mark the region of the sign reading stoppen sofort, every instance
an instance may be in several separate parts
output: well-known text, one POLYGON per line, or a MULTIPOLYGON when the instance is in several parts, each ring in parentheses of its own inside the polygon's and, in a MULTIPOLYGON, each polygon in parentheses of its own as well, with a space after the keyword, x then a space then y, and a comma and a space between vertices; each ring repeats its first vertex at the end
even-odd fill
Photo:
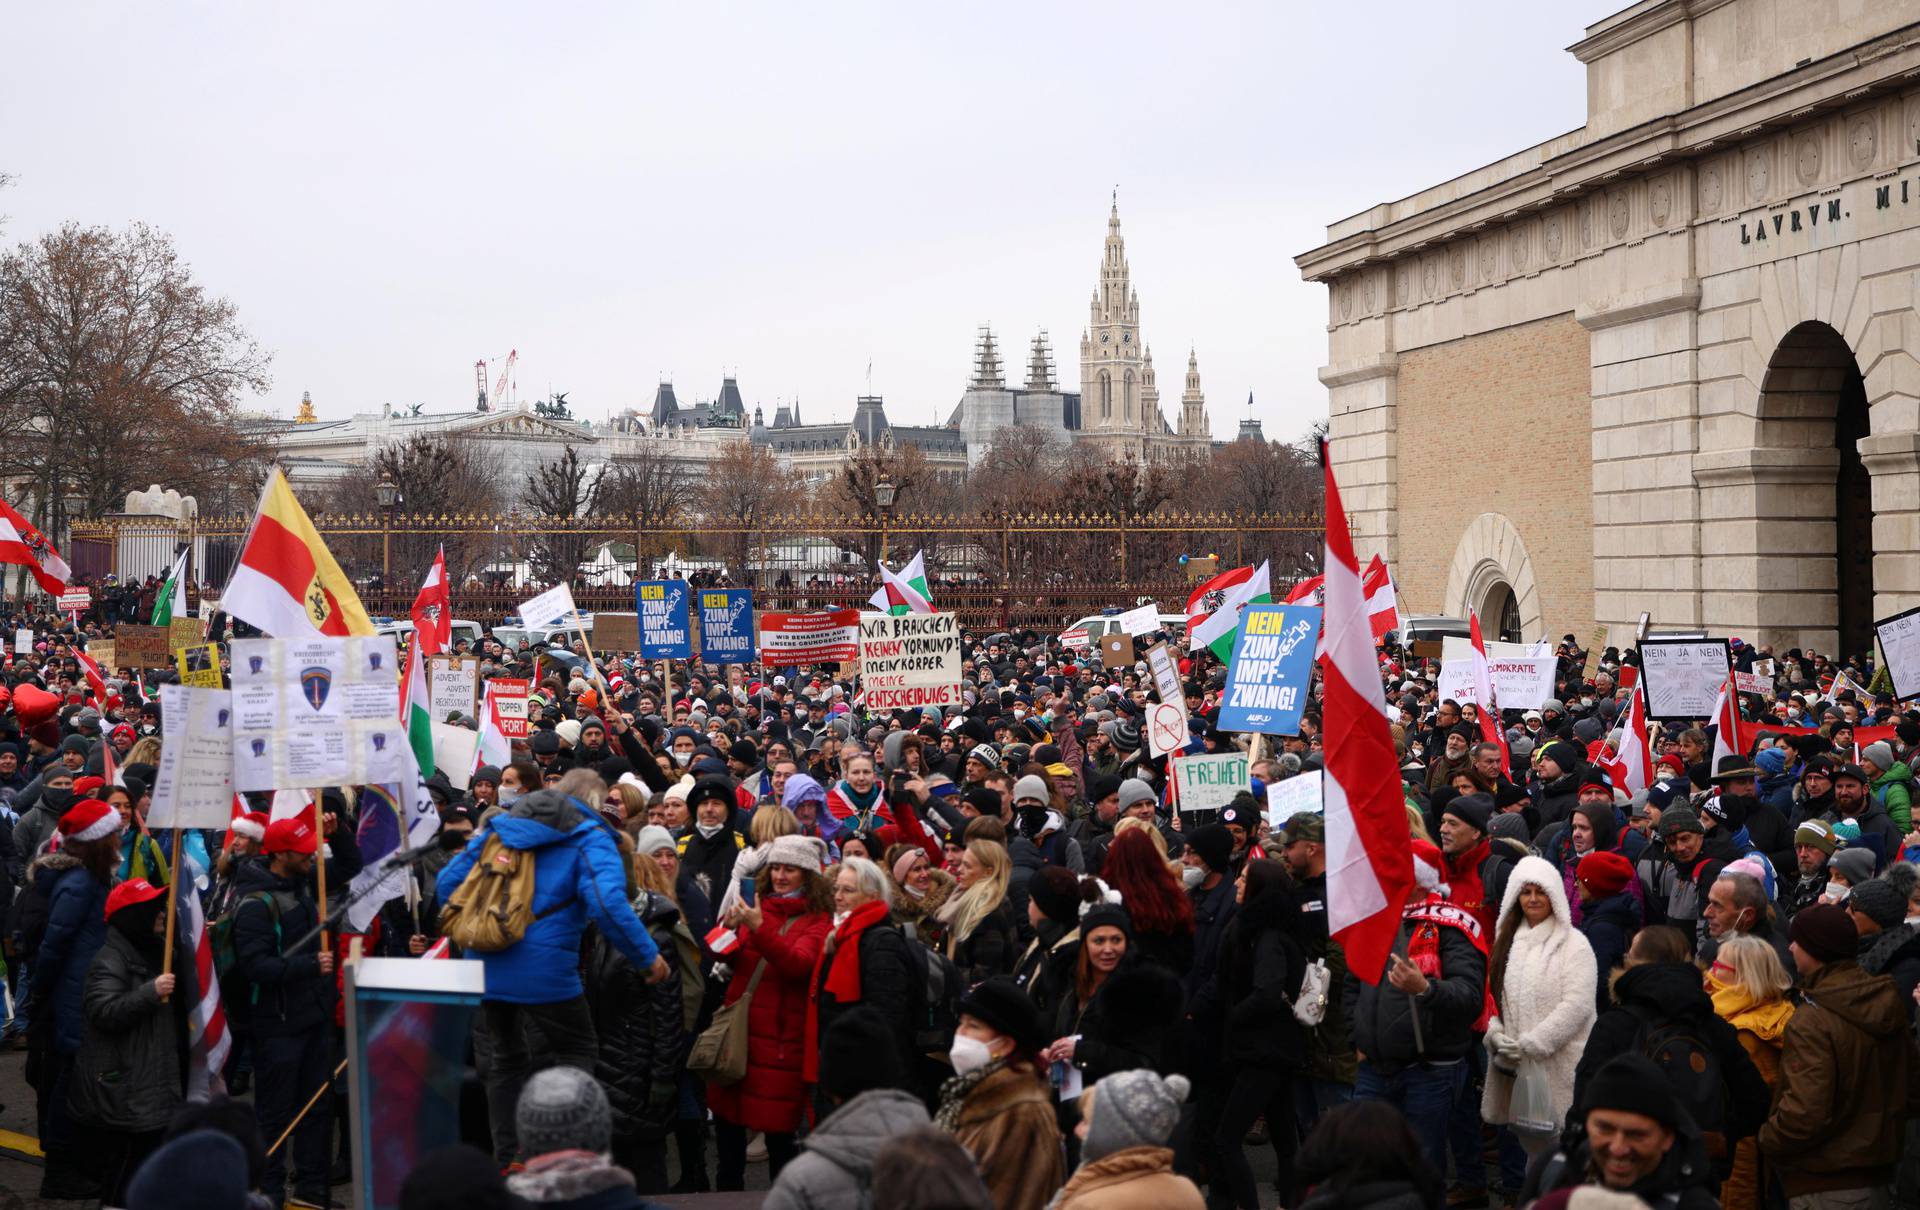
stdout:
POLYGON ((949 613, 891 615, 863 612, 860 622, 861 686, 868 711, 929 706, 945 706, 961 704, 961 656, 957 614, 949 613))

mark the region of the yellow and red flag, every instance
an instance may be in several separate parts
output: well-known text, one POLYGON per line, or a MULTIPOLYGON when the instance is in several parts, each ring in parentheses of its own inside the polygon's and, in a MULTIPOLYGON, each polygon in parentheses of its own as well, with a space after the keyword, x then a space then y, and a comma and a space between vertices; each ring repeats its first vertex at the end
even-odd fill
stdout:
POLYGON ((239 559, 223 595, 222 606, 230 615, 274 637, 371 635, 375 629, 352 584, 332 556, 279 469, 272 469, 239 559))

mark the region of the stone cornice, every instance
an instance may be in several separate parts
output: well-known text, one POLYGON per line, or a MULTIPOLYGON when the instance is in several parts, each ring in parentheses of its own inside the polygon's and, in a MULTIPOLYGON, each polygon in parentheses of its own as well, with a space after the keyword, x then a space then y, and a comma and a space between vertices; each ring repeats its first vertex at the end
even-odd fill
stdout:
POLYGON ((1729 450, 1702 451, 1693 456, 1693 477, 1700 486, 1732 486, 1758 484, 1832 484, 1839 457, 1838 449, 1806 449, 1755 447, 1729 450))
POLYGON ((1393 352, 1386 352, 1320 368, 1318 378, 1328 389, 1374 379, 1398 376, 1398 354, 1393 352))
POLYGON ((1293 259, 1306 280, 1323 280, 1367 264, 1386 261, 1592 192, 1665 163, 1688 159, 1736 140, 1742 141, 1842 105, 1854 104, 1920 80, 1920 27, 1918 23, 1674 115, 1667 115, 1541 160, 1541 164, 1490 186, 1303 252, 1293 259))
POLYGON ((1581 304, 1575 310, 1575 320, 1588 331, 1595 331, 1679 311, 1689 311, 1697 308, 1701 295, 1701 288, 1698 279, 1687 278, 1631 292, 1623 295, 1581 304))
POLYGON ((1589 35, 1566 49, 1584 64, 1613 53, 1681 21, 1694 19, 1722 6, 1732 0, 1662 0, 1636 10, 1630 9, 1606 19, 1589 28, 1589 35))

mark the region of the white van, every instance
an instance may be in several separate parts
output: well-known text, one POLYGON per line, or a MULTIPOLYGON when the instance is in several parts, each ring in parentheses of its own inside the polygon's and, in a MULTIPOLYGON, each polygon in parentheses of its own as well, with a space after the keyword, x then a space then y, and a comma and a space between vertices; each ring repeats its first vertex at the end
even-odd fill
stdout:
MULTIPOLYGON (((484 635, 484 629, 479 622, 455 619, 451 624, 451 639, 456 644, 463 641, 469 645, 469 650, 476 650, 484 635)), ((415 628, 410 618, 389 621, 376 627, 376 634, 391 634, 402 640, 409 638, 415 628)))
MULTIPOLYGON (((1098 644, 1099 639, 1108 634, 1123 632, 1119 613, 1085 616, 1061 633, 1060 640, 1071 649, 1081 649, 1081 635, 1087 648, 1098 644)), ((1186 619, 1184 614, 1159 613, 1157 617, 1161 628, 1177 640, 1184 634, 1186 619)))

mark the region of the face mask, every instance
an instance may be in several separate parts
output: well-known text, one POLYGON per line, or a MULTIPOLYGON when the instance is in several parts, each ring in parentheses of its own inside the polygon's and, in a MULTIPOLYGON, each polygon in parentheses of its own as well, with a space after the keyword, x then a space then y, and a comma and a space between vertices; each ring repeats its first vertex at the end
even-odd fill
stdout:
POLYGON ((1019 809, 1019 823, 1022 833, 1030 838, 1039 838, 1046 825, 1047 808, 1035 806, 1027 806, 1019 809))
POLYGON ((714 824, 698 823, 695 828, 703 838, 711 839, 724 829, 724 824, 714 824))
POLYGON ((74 793, 70 788, 59 788, 47 787, 42 789, 40 799, 50 808, 56 816, 63 814, 75 802, 74 793))
POLYGON ((1206 872, 1203 868, 1196 866, 1187 866, 1182 869, 1182 882, 1187 889, 1193 889, 1198 888, 1206 876, 1206 872))
POLYGON ((1838 904, 1848 897, 1849 888, 1830 883, 1823 890, 1820 897, 1822 902, 1830 904, 1838 904))
POLYGON ((1013 712, 1014 717, 1018 720, 1024 719, 1027 713, 1025 709, 1021 707, 1016 707, 1013 712))
POLYGON ((987 1045, 974 1038, 963 1035, 956 1035, 949 1052, 950 1061, 957 1074, 964 1075, 983 1067, 992 1061, 992 1055, 987 1045))
POLYGON ((503 806, 509 805, 519 800, 523 796, 519 790, 509 790, 503 787, 497 791, 496 796, 497 802, 503 806))
POLYGON ((685 766, 689 764, 692 756, 690 751, 684 752, 676 751, 672 754, 676 765, 685 766))
POLYGON ((470 835, 466 833, 442 831, 439 835, 439 845, 443 850, 454 851, 464 847, 470 835))

